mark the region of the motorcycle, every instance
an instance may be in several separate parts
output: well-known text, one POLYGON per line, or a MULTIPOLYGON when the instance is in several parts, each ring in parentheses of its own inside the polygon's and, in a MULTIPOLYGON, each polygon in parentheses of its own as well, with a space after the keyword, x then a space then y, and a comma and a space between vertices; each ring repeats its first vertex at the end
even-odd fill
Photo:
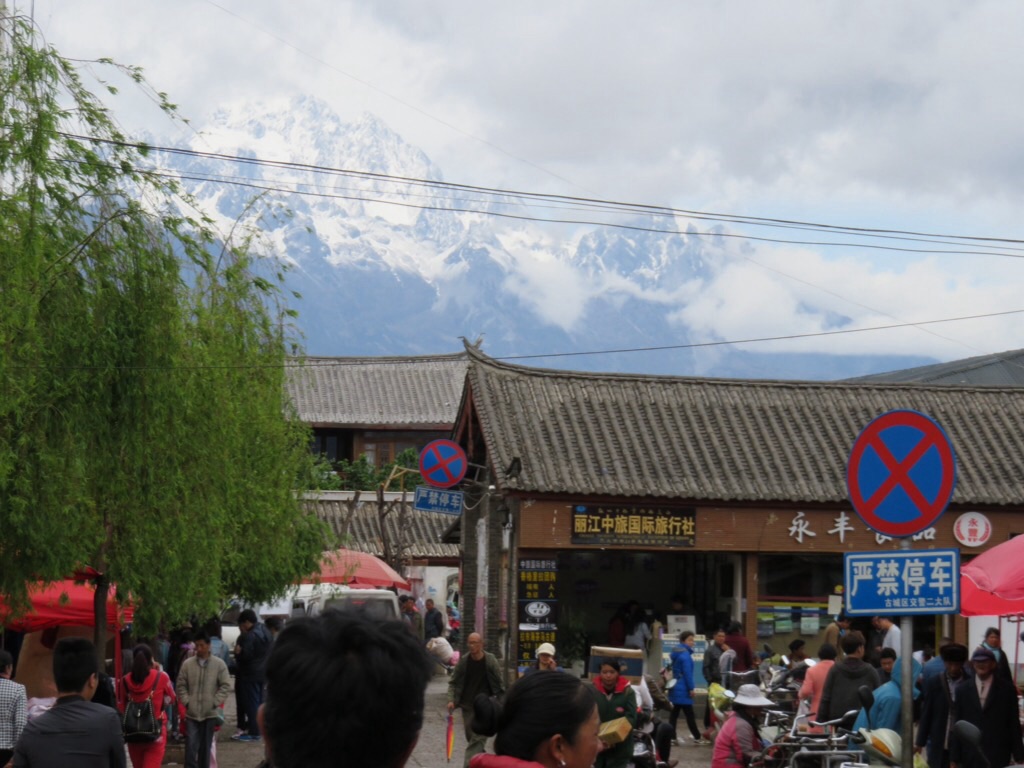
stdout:
POLYGON ((703 732, 702 737, 709 741, 714 742, 725 722, 733 700, 736 694, 717 683, 711 683, 708 687, 708 704, 710 708, 709 727, 703 732))
MULTIPOLYGON (((775 702, 777 709, 796 714, 799 703, 798 695, 807 671, 815 665, 816 661, 812 659, 806 659, 789 668, 790 660, 784 654, 781 658, 782 665, 774 665, 766 662, 762 662, 761 683, 766 696, 775 702)), ((772 648, 765 643, 764 648, 769 658, 774 655, 772 648)))
POLYGON ((663 726, 667 729, 670 727, 666 724, 660 724, 649 709, 643 708, 638 713, 637 722, 632 733, 633 743, 633 755, 628 768, 668 768, 677 764, 679 760, 660 760, 655 741, 656 728, 663 726))

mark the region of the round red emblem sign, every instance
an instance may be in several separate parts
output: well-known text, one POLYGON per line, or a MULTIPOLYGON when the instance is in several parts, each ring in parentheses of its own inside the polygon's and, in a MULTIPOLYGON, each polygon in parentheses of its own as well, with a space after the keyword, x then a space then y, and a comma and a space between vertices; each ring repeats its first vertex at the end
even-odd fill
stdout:
POLYGON ((977 547, 982 546, 990 540, 992 532, 992 525, 986 516, 977 512, 968 512, 959 516, 954 523, 953 530, 956 540, 962 545, 968 547, 977 547))

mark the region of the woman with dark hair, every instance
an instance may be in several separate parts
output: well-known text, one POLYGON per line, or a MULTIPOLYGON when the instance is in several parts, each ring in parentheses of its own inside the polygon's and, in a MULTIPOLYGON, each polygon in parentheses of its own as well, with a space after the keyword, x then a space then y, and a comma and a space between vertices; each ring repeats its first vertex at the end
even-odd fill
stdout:
POLYGON ((473 725, 475 731, 488 736, 496 734, 494 745, 495 754, 477 754, 470 762, 471 768, 591 768, 600 746, 597 737, 599 725, 597 707, 591 691, 577 678, 561 671, 525 676, 510 687, 503 702, 480 694, 474 702, 473 725))
POLYGON ((633 602, 625 621, 625 634, 623 647, 639 649, 646 652, 652 636, 647 621, 646 613, 639 603, 633 602))
MULTIPOLYGON (((600 661, 598 676, 593 679, 593 694, 597 700, 599 721, 603 724, 624 717, 635 729, 637 718, 637 708, 636 695, 628 680, 621 676, 621 664, 618 659, 605 658, 600 661)), ((607 748, 599 754, 595 763, 595 768, 626 768, 633 754, 633 739, 627 738, 621 742, 607 748)))
POLYGON ((141 703, 151 698, 154 713, 161 726, 162 734, 156 741, 151 742, 131 743, 127 745, 133 768, 158 768, 162 765, 167 739, 165 704, 175 701, 174 688, 168 675, 154 665, 152 651, 148 645, 139 644, 132 649, 132 669, 123 679, 128 700, 134 703, 141 703))
POLYGON ((741 686, 732 704, 732 710, 715 742, 712 757, 711 768, 732 768, 749 765, 753 757, 764 750, 758 727, 758 720, 763 708, 772 705, 772 701, 762 696, 757 685, 747 684, 741 686))
MULTIPOLYGON (((668 697, 673 706, 669 723, 675 735, 680 711, 684 713, 693 739, 693 743, 699 745, 708 743, 702 738, 697 726, 693 707, 695 686, 694 677, 694 664, 692 655, 695 644, 695 637, 693 631, 682 631, 679 636, 679 648, 671 653, 672 669, 675 685, 670 689, 668 697)), ((682 740, 676 736, 676 744, 682 744, 682 740)))

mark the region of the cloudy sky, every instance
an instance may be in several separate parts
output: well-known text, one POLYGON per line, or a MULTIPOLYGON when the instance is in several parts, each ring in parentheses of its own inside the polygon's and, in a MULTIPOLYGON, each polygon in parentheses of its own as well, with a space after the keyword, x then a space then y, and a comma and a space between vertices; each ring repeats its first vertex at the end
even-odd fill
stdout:
MULTIPOLYGON (((632 2, 523 0, 514 3, 303 0, 288 3, 259 0, 17 0, 13 5, 33 18, 48 42, 74 59, 107 56, 138 66, 198 124, 222 104, 308 93, 328 101, 346 120, 374 112, 442 168, 446 181, 858 227, 1023 239, 1024 93, 1024 4, 1005 2, 887 2, 652 0, 632 2)), ((1001 243, 1007 255, 926 254, 859 248, 751 243, 747 258, 736 260, 682 317, 709 338, 744 338, 824 329, 801 315, 801 306, 825 303, 860 327, 1024 309, 1024 244, 1001 243)), ((1002 317, 777 345, 788 350, 921 353, 945 360, 1024 346, 1024 313, 1002 317)), ((169 129, 157 111, 129 98, 118 114, 126 128, 167 136, 169 129)), ((790 232, 735 226, 736 231, 791 238, 790 232)), ((950 246, 892 242, 901 247, 946 249, 950 246)))

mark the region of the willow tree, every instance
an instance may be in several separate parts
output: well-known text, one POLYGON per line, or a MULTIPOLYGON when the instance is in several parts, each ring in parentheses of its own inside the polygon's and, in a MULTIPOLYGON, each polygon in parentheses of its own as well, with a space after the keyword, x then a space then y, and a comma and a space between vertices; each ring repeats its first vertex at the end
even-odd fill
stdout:
MULTIPOLYGON (((155 173, 146 148, 124 137, 104 104, 86 88, 76 66, 51 49, 39 47, 30 27, 10 17, 0 24, 0 337, 0 595, 24 608, 29 582, 63 579, 87 567, 97 574, 97 596, 116 583, 120 600, 132 599, 141 627, 213 612, 226 594, 264 599, 314 571, 325 543, 322 525, 304 513, 294 490, 308 487, 312 471, 307 429, 287 414, 284 380, 290 311, 283 307, 279 276, 272 257, 257 248, 259 234, 243 228, 224 238, 171 178, 155 173)), ((141 89, 147 86, 138 70, 121 68, 141 89)), ((161 93, 153 95, 172 119, 176 110, 161 93)))

